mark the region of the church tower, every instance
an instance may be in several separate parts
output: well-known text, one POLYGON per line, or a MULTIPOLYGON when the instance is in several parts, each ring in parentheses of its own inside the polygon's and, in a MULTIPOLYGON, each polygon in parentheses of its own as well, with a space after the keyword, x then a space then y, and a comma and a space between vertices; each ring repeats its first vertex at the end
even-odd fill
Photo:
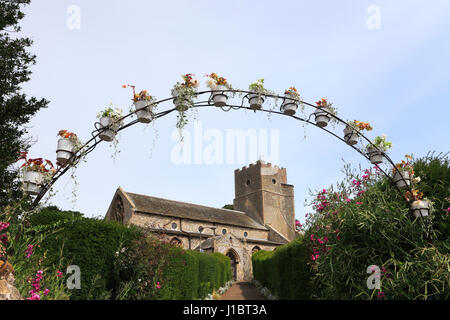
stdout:
POLYGON ((254 164, 235 170, 235 189, 234 210, 242 211, 255 220, 265 226, 271 231, 269 234, 269 240, 278 241, 282 240, 292 241, 295 237, 294 186, 287 184, 286 169, 273 166, 269 163, 259 160, 254 164))

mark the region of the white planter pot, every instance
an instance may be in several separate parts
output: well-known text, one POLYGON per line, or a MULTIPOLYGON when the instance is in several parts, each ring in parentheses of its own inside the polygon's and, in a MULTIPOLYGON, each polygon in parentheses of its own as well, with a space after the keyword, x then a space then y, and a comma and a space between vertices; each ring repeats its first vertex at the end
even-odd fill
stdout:
POLYGON ((410 184, 410 176, 408 171, 396 171, 393 177, 394 180, 398 187, 399 188, 405 188, 409 186, 410 184))
MULTIPOLYGON (((100 132, 99 137, 104 141, 105 141, 109 142, 113 140, 115 136, 116 132, 114 130, 110 129, 104 129, 100 132)), ((101 127, 106 127, 113 123, 110 117, 101 117, 100 120, 101 127)))
POLYGON ((264 103, 264 97, 255 93, 252 93, 248 95, 248 96, 250 107, 251 108, 255 110, 258 110, 262 108, 262 104, 264 103))
POLYGON ((63 166, 64 166, 68 163, 75 151, 75 147, 71 140, 66 138, 61 138, 58 140, 57 149, 57 156, 56 158, 59 163, 63 166))
MULTIPOLYGON (((227 100, 228 96, 223 92, 213 92, 211 96, 214 103, 214 106, 221 107, 225 106, 227 104, 227 100)), ((213 90, 227 90, 226 86, 220 85, 219 85, 213 90)))
POLYGON ((429 202, 425 200, 416 200, 418 201, 414 201, 411 205, 411 208, 415 217, 423 217, 428 216, 429 212, 429 202))
POLYGON ((145 108, 150 104, 150 102, 145 100, 140 100, 142 101, 138 101, 134 102, 136 117, 137 115, 137 120, 142 123, 148 123, 152 121, 152 114, 149 108, 145 108))
POLYGON ((347 126, 344 130, 344 138, 345 140, 348 145, 354 145, 358 143, 358 135, 354 129, 351 126, 347 126))
POLYGON ((188 109, 191 104, 189 100, 185 99, 177 98, 178 96, 178 90, 172 89, 171 93, 174 98, 173 102, 177 110, 181 112, 188 110, 188 109))
POLYGON ((43 173, 34 171, 25 171, 24 174, 24 183, 23 185, 25 192, 31 195, 37 195, 41 192, 42 188, 41 186, 44 182, 44 178, 43 173))
POLYGON ((367 150, 368 155, 372 164, 378 164, 382 162, 383 160, 382 152, 377 148, 373 146, 370 146, 367 150))
POLYGON ((327 125, 330 120, 330 118, 328 114, 324 111, 319 108, 314 112, 316 125, 322 128, 327 126, 327 125))
POLYGON ((282 104, 281 108, 285 114, 290 115, 294 115, 296 112, 298 107, 298 103, 296 100, 292 99, 292 96, 288 94, 285 94, 284 100, 282 104))

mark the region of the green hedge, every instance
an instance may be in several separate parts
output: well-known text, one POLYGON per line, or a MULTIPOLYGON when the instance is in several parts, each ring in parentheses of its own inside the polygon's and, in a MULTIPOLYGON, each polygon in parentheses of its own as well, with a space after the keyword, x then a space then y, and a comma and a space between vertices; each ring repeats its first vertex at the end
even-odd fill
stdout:
POLYGON ((71 299, 100 299, 109 298, 110 293, 115 290, 116 284, 113 279, 113 272, 114 255, 120 246, 129 244, 132 240, 137 238, 141 233, 137 228, 130 226, 125 226, 112 221, 88 218, 84 218, 80 212, 62 211, 55 207, 49 207, 30 217, 30 225, 46 225, 64 222, 54 233, 46 237, 39 250, 46 253, 45 263, 47 267, 57 267, 62 255, 64 266, 60 270, 64 273, 67 265, 79 265, 81 273, 81 289, 69 290, 71 299))
POLYGON ((210 293, 224 286, 227 282, 231 280, 231 270, 230 259, 224 255, 219 253, 215 253, 211 254, 177 248, 172 248, 168 256, 167 262, 163 268, 161 283, 162 286, 157 295, 157 299, 183 300, 200 299, 204 298, 210 293))
POLYGON ((262 285, 266 287, 275 295, 280 299, 310 299, 312 291, 311 273, 308 264, 307 265, 309 248, 305 245, 303 238, 299 237, 291 243, 280 246, 274 251, 267 251, 261 250, 252 255, 253 273, 254 279, 258 280, 262 285))
POLYGON ((145 235, 138 227, 122 225, 109 220, 84 218, 80 212, 62 211, 55 207, 47 207, 31 217, 30 221, 31 225, 59 225, 54 233, 46 237, 41 244, 40 254, 46 253, 45 265, 56 270, 62 256, 64 265, 61 269, 64 273, 67 265, 79 265, 81 272, 81 289, 69 290, 70 298, 75 300, 96 299, 195 299, 202 298, 223 286, 231 279, 231 267, 229 258, 219 253, 208 254, 179 248, 161 241, 151 235, 145 235), (142 279, 148 280, 152 289, 142 287, 142 279), (156 282, 160 282, 161 288, 156 289, 156 282))

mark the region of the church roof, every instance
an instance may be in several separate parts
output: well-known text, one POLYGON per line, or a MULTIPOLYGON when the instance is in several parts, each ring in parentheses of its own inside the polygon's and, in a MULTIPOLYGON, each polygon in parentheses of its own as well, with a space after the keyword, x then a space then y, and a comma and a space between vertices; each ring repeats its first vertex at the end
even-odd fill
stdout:
POLYGON ((247 228, 266 230, 268 229, 248 216, 244 212, 220 208, 216 208, 194 204, 160 198, 128 192, 122 190, 130 199, 134 205, 134 210, 143 213, 158 214, 187 219, 198 220, 213 223, 217 223, 237 226, 247 228))

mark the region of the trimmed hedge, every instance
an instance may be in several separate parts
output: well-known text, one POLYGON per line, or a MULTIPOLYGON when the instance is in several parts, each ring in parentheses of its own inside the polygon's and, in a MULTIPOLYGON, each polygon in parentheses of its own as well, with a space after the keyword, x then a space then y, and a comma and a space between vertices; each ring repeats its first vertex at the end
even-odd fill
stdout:
POLYGON ((230 259, 224 255, 219 253, 208 254, 190 250, 184 250, 180 248, 171 248, 166 259, 167 259, 162 271, 161 288, 157 293, 156 298, 166 300, 182 300, 203 299, 210 293, 224 286, 227 282, 231 280, 231 268, 230 259))
POLYGON ((275 295, 280 299, 310 299, 312 292, 312 275, 309 268, 308 261, 308 256, 309 249, 305 244, 303 238, 299 237, 290 243, 280 246, 274 251, 266 251, 262 250, 253 254, 252 259, 254 279, 258 280, 262 285, 266 287, 275 295))
POLYGON ((46 258, 44 262, 47 267, 56 270, 62 255, 63 259, 63 269, 68 265, 79 265, 81 272, 81 289, 68 290, 72 300, 99 299, 157 299, 194 299, 203 298, 213 291, 225 285, 232 278, 230 259, 224 255, 219 253, 207 254, 196 251, 186 250, 161 241, 151 235, 146 235, 138 227, 119 224, 113 221, 90 218, 84 218, 80 212, 61 211, 56 207, 47 207, 31 217, 30 222, 31 226, 59 224, 55 232, 44 239, 39 250, 41 255, 46 251, 46 258), (162 288, 149 290, 141 287, 140 279, 152 280, 152 286, 159 282, 162 288), (123 287, 126 283, 131 289, 124 293, 123 287), (125 248, 133 248, 124 252, 125 256, 118 252, 125 248))
MULTIPOLYGON (((41 244, 40 250, 46 253, 45 263, 47 267, 58 267, 61 255, 63 259, 63 269, 70 265, 79 265, 81 273, 81 289, 69 290, 70 298, 76 300, 109 298, 111 291, 115 289, 115 285, 113 277, 113 266, 116 252, 121 245, 126 245, 142 234, 136 227, 122 225, 112 221, 87 218, 82 217, 82 213, 69 211, 61 211, 54 207, 49 207, 30 217, 30 225, 47 225, 59 222, 63 223, 54 233, 46 237, 41 244)), ((65 273, 65 269, 60 271, 65 273)))

